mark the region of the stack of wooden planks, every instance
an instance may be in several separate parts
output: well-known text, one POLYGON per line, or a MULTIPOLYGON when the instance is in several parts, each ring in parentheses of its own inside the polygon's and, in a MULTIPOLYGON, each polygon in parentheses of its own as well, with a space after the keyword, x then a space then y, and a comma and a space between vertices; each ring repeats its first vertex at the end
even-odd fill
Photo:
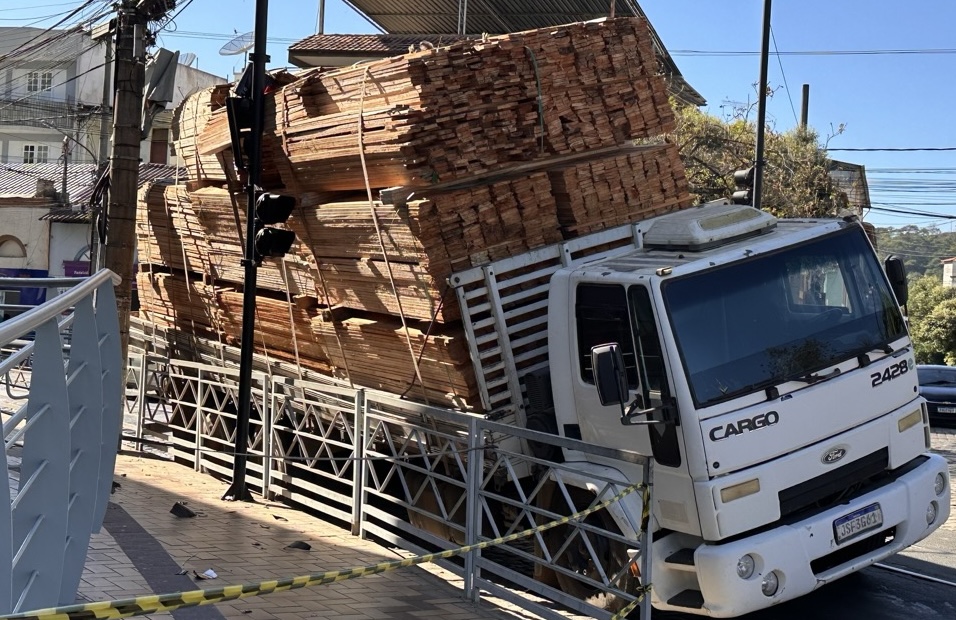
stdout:
POLYGON ((199 154, 199 142, 212 116, 219 110, 224 110, 225 100, 228 95, 230 85, 220 85, 202 89, 185 98, 174 111, 172 126, 172 150, 181 160, 182 164, 188 171, 190 178, 196 181, 227 181, 226 173, 215 153, 204 155, 199 154))
MULTIPOLYGON (((266 130, 262 140, 263 189, 295 196, 299 203, 288 223, 299 241, 283 261, 266 260, 258 271, 257 348, 368 386, 431 402, 473 410, 481 407, 456 297, 446 282, 452 273, 588 233, 690 206, 689 188, 676 149, 663 136, 675 126, 648 25, 642 18, 619 18, 466 41, 345 68, 308 70, 296 76, 282 75, 265 99, 266 130)), ((162 286, 142 300, 147 316, 182 327, 203 317, 187 302, 178 316, 182 292, 209 285, 206 297, 215 307, 205 324, 222 339, 236 340, 241 329, 242 246, 246 200, 237 187, 222 88, 191 94, 177 111, 173 141, 191 176, 184 187, 153 188, 140 198, 140 257, 163 271, 162 286)))
POLYGON ((667 144, 650 150, 600 159, 548 172, 552 195, 556 203, 557 214, 565 239, 651 217, 690 206, 687 182, 676 144, 667 144))
POLYGON ((193 277, 180 273, 153 272, 148 268, 137 273, 137 291, 140 303, 140 313, 144 318, 161 327, 178 329, 199 335, 210 335, 218 339, 222 330, 221 312, 215 296, 215 287, 193 277))
POLYGON ((200 274, 210 273, 208 239, 191 204, 185 187, 170 185, 166 183, 147 183, 139 190, 136 229, 139 260, 141 264, 200 274))
MULTIPOLYGON (((659 135, 672 129, 674 121, 645 20, 618 19, 605 22, 537 30, 478 41, 463 41, 447 46, 333 71, 311 73, 277 91, 269 103, 264 169, 278 168, 284 186, 293 192, 358 190, 396 186, 421 187, 480 174, 512 164, 618 144, 631 139, 659 135)), ((200 144, 200 153, 209 154, 228 146, 222 129, 200 144)))
MULTIPOLYGON (((257 295, 255 341, 259 350, 271 356, 295 362, 319 371, 330 372, 332 368, 324 348, 311 329, 311 321, 316 315, 316 309, 314 305, 304 307, 296 304, 289 304, 285 300, 257 295)), ((242 293, 231 289, 217 291, 216 297, 227 342, 238 345, 241 339, 243 298, 242 293)))
POLYGON ((437 333, 424 322, 411 321, 404 329, 397 317, 350 312, 326 312, 312 319, 312 328, 335 367, 339 369, 356 384, 384 390, 431 403, 473 410, 479 403, 475 397, 477 388, 461 326, 445 326, 437 333))
MULTIPOLYGON (((241 285, 244 279, 244 268, 241 263, 245 244, 247 198, 245 194, 231 195, 228 190, 217 187, 206 187, 188 193, 188 198, 206 235, 209 246, 209 261, 212 266, 212 273, 215 278, 241 285)), ((281 260, 264 261, 257 270, 257 283, 259 288, 297 296, 301 295, 316 296, 315 271, 308 253, 302 244, 298 244, 281 260)))

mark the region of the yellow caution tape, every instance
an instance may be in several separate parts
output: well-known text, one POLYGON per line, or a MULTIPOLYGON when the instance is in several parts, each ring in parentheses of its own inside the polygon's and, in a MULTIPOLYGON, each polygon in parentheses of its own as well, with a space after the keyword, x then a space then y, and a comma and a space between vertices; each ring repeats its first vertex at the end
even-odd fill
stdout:
MULTIPOLYGON (((635 490, 646 488, 644 484, 635 484, 625 488, 616 495, 582 511, 533 528, 495 539, 440 552, 350 569, 305 575, 284 579, 158 595, 148 595, 127 599, 79 604, 0 616, 0 620, 85 620, 116 619, 148 614, 173 611, 180 608, 205 605, 305 587, 333 583, 457 556, 476 550, 510 542, 583 518, 616 502, 635 490)), ((624 608, 629 611, 640 602, 649 586, 643 586, 640 597, 624 608)))

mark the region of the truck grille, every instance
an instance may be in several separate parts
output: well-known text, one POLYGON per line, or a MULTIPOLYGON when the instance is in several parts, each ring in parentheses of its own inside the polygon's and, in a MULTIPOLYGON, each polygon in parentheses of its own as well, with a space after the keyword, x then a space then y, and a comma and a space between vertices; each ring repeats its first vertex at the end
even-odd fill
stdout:
POLYGON ((779 500, 782 519, 808 511, 824 509, 841 501, 846 501, 864 489, 872 488, 872 484, 885 477, 890 477, 888 470, 888 448, 884 448, 843 466, 779 492, 779 500))

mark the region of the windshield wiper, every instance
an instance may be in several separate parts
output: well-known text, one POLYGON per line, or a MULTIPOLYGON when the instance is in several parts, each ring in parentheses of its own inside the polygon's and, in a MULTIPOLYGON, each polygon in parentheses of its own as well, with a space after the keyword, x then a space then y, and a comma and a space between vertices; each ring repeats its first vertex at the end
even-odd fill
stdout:
POLYGON ((840 368, 835 368, 830 372, 825 374, 813 373, 798 374, 787 378, 786 381, 799 381, 810 385, 829 380, 838 376, 841 374, 840 368))

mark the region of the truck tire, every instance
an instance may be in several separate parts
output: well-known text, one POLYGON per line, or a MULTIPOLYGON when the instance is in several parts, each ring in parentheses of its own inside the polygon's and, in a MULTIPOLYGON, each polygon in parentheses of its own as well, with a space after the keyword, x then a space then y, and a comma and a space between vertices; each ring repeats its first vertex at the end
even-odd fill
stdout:
MULTIPOLYGON (((425 476, 413 471, 405 475, 413 497, 417 495, 417 500, 413 505, 422 510, 426 514, 413 510, 408 510, 407 515, 408 521, 414 526, 438 537, 458 545, 465 545, 465 539, 463 533, 438 517, 441 513, 440 506, 444 504, 446 511, 459 500, 464 491, 460 488, 440 480, 435 485, 442 496, 441 500, 436 496, 433 487, 428 484, 425 476)), ((464 530, 465 518, 463 505, 449 517, 464 530)))
MULTIPOLYGON (((591 533, 581 532, 569 548, 554 558, 554 554, 574 532, 572 526, 560 525, 545 531, 544 536, 548 548, 552 555, 553 564, 591 578, 600 581, 593 559, 580 536, 587 535, 606 575, 610 577, 630 561, 626 545, 616 540, 591 533)), ((554 575, 562 591, 597 607, 613 612, 619 611, 628 604, 627 600, 559 571, 554 571, 554 575)), ((551 499, 551 511, 563 515, 569 515, 587 507, 594 497, 590 492, 574 488, 568 488, 574 506, 569 506, 562 493, 556 488, 551 499)), ((606 509, 587 516, 585 522, 610 532, 620 533, 619 529, 606 509)), ((628 571, 614 584, 618 589, 629 592, 636 592, 641 580, 628 571)))

